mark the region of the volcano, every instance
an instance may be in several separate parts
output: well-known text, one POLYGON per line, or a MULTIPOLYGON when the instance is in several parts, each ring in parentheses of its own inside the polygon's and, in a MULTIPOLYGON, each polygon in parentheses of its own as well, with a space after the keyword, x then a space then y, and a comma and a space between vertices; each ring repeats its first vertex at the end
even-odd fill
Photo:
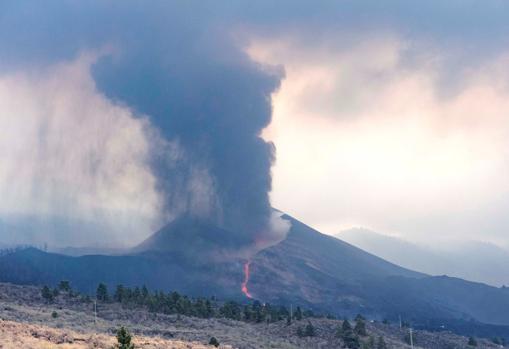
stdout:
POLYGON ((253 243, 250 238, 220 228, 209 222, 183 215, 122 256, 90 255, 77 257, 48 253, 34 249, 20 250, 0 256, 0 281, 27 284, 55 284, 63 279, 70 280, 75 287, 85 292, 93 292, 98 282, 106 282, 111 288, 118 284, 134 286, 145 284, 151 289, 172 290, 195 296, 212 296, 249 302, 249 297, 274 304, 298 305, 318 311, 343 316, 351 316, 360 313, 375 319, 404 317, 412 320, 414 324, 446 323, 455 321, 502 326, 509 333, 509 295, 509 288, 499 288, 445 276, 431 276, 405 269, 366 252, 336 238, 323 234, 285 214, 282 218, 291 222, 291 228, 284 240, 253 255, 246 253, 253 243))
POLYGON ((130 254, 167 256, 178 257, 190 261, 207 263, 239 259, 246 255, 247 251, 254 242, 251 238, 242 234, 236 234, 221 228, 213 224, 209 221, 186 215, 176 219, 155 233, 130 251, 130 254))

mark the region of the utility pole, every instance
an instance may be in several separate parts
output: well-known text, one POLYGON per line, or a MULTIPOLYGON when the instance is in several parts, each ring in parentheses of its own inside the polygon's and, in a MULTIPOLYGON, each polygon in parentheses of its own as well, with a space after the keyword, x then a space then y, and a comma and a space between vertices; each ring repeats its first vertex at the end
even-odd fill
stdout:
POLYGON ((290 321, 293 321, 293 304, 291 304, 290 309, 290 321))
POLYGON ((399 328, 402 329, 402 324, 401 315, 399 315, 399 328))
POLYGON ((412 328, 409 328, 410 340, 410 344, 412 349, 414 348, 413 343, 413 335, 412 328))
POLYGON ((94 300, 94 323, 96 326, 97 322, 97 300, 94 300))

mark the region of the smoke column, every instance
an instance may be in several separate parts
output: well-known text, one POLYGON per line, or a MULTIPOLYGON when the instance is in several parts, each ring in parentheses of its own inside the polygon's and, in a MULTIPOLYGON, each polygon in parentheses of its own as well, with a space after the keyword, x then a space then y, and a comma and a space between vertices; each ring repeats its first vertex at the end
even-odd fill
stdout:
POLYGON ((260 138, 260 132, 271 122, 271 95, 278 87, 282 75, 280 71, 269 69, 251 61, 242 49, 243 43, 234 38, 234 23, 226 19, 228 11, 238 11, 235 7, 225 8, 220 5, 189 1, 175 2, 155 1, 148 4, 136 1, 115 2, 111 1, 92 1, 82 2, 50 0, 46 3, 6 1, 0 5, 1 18, 0 33, 10 33, 7 28, 20 28, 10 35, 0 34, 0 48, 5 54, 0 62, 0 70, 33 69, 72 60, 84 52, 95 52, 98 58, 92 65, 92 73, 97 89, 110 100, 131 110, 140 117, 146 117, 157 130, 157 141, 151 142, 150 167, 157 180, 157 188, 164 198, 164 213, 170 219, 184 213, 211 221, 227 229, 250 236, 269 233, 271 226, 271 209, 268 194, 272 187, 270 170, 274 160, 274 146, 260 138))
MULTIPOLYGON (((195 44, 199 37, 189 39, 185 44, 165 40, 155 43, 153 47, 130 47, 115 57, 106 57, 95 66, 94 74, 99 87, 110 98, 126 103, 140 113, 149 116, 154 124, 158 126, 165 138, 177 141, 181 151, 181 157, 175 162, 168 162, 164 152, 155 151, 152 166, 159 180, 159 187, 166 193, 168 212, 184 212, 211 220, 228 229, 252 233, 267 230, 270 211, 268 196, 271 184, 270 170, 274 157, 274 146, 258 137, 261 131, 270 121, 271 113, 270 95, 278 85, 279 78, 265 73, 226 41, 212 46, 195 44), (217 50, 218 45, 221 49, 221 55, 217 50)), ((214 39, 205 37, 204 42, 214 39)))

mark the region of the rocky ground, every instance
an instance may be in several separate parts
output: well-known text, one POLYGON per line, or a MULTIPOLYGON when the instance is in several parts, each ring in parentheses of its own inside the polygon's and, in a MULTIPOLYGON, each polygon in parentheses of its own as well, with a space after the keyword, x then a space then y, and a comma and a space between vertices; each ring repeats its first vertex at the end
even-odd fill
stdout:
MULTIPOLYGON (((315 337, 300 338, 297 334, 297 329, 306 325, 308 320, 295 321, 288 326, 285 321, 269 324, 257 324, 240 322, 227 319, 202 319, 190 317, 149 313, 142 309, 132 310, 123 308, 118 304, 98 304, 96 318, 94 312, 94 303, 85 303, 76 298, 59 296, 53 304, 47 304, 41 297, 39 288, 27 286, 18 286, 0 283, 0 348, 111 348, 115 342, 114 331, 121 326, 127 327, 133 334, 137 348, 186 348, 190 349, 211 348, 207 344, 212 336, 218 338, 222 348, 343 348, 343 342, 335 336, 336 330, 341 324, 341 320, 323 319, 309 319, 317 331, 315 337)), ((464 348, 474 348, 467 345, 467 338, 446 332, 434 333, 414 330, 415 348, 445 349, 464 348)), ((367 343, 371 337, 377 338, 383 336, 389 348, 411 348, 404 342, 409 330, 394 326, 373 322, 367 322, 368 335, 361 340, 367 343)), ((478 348, 499 348, 489 341, 478 339, 478 348)))

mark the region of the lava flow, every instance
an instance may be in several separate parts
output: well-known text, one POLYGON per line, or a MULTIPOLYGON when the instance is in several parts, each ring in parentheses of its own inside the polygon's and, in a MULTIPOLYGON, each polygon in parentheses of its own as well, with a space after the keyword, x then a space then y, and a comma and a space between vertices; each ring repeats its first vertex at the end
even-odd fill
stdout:
POLYGON ((244 265, 243 269, 244 271, 244 279, 241 285, 241 290, 245 296, 251 299, 253 298, 251 294, 250 294, 247 286, 248 286, 249 279, 250 275, 250 261, 247 261, 244 265))

